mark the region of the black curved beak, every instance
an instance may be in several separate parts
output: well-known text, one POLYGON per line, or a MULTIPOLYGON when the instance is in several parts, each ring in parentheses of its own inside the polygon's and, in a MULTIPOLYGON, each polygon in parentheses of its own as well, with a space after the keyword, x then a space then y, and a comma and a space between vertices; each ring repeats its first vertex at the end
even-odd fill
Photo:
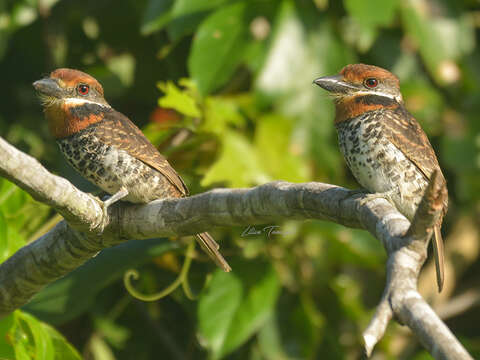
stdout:
POLYGON ((50 78, 43 78, 45 79, 41 79, 34 82, 33 85, 35 89, 39 94, 52 97, 60 98, 63 91, 63 90, 55 80, 50 78))
POLYGON ((330 92, 335 93, 345 93, 350 91, 354 89, 357 90, 357 88, 348 83, 343 80, 343 75, 335 75, 333 76, 327 76, 318 78, 313 81, 313 83, 330 92))

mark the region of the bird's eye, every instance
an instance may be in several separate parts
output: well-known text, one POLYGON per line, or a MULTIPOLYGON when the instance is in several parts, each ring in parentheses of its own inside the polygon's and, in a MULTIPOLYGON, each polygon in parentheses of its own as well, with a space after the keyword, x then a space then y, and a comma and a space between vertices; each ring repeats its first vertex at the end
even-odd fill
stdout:
POLYGON ((374 78, 367 78, 364 82, 365 86, 369 88, 375 88, 378 84, 378 80, 374 78))
POLYGON ((77 86, 77 90, 79 94, 84 96, 88 94, 89 92, 89 86, 85 84, 81 84, 77 86))

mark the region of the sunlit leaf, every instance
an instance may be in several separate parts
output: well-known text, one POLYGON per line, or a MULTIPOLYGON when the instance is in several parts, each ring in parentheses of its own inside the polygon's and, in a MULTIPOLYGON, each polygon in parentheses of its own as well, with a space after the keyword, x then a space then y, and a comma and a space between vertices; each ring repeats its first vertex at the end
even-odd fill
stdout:
POLYGON ((168 32, 172 41, 177 41, 183 36, 193 33, 202 20, 209 14, 209 12, 219 7, 223 4, 228 2, 228 0, 176 0, 171 13, 172 20, 168 27, 168 32))
POLYGON ((30 24, 37 18, 38 14, 36 8, 30 4, 22 3, 18 2, 14 7, 12 12, 11 25, 14 29, 15 28, 26 26, 30 24))
POLYGON ((95 321, 95 326, 109 342, 112 345, 117 348, 121 348, 125 346, 131 332, 126 326, 123 326, 105 317, 98 317, 95 321))
POLYGON ((2 212, 0 210, 0 262, 3 262, 9 255, 9 248, 8 244, 9 242, 7 236, 7 224, 5 220, 5 218, 2 212))
POLYGON ((174 83, 170 81, 166 83, 162 82, 157 83, 158 88, 166 94, 161 97, 158 102, 159 105, 165 108, 175 109, 177 111, 188 116, 195 117, 200 116, 200 111, 196 103, 194 98, 190 96, 187 92, 183 91, 176 87, 174 83))
POLYGON ((135 58, 130 54, 121 54, 123 55, 113 56, 109 58, 107 64, 108 69, 118 77, 122 83, 123 86, 127 87, 133 84, 134 77, 135 65, 136 63, 135 58))
POLYGON ((14 348, 15 352, 15 360, 31 360, 31 357, 27 349, 26 343, 20 342, 16 344, 14 348))
POLYGON ((14 317, 13 313, 5 317, 0 320, 0 359, 14 359, 15 354, 14 349, 14 337, 11 331, 13 327, 14 323, 14 317))
POLYGON ((205 117, 201 127, 202 130, 221 135, 229 125, 238 126, 244 124, 244 119, 239 110, 237 102, 233 99, 218 97, 208 97, 205 102, 205 117))
POLYGON ((265 168, 271 177, 276 179, 295 182, 304 182, 308 180, 308 168, 306 163, 302 159, 299 152, 304 149, 296 149, 292 143, 293 133, 293 125, 292 120, 279 115, 272 114, 259 119, 255 135, 255 144, 258 149, 259 156, 265 168))
MULTIPOLYGON (((454 82, 458 80, 459 74, 459 70, 455 62, 461 55, 471 52, 474 46, 474 30, 472 20, 467 16, 460 17, 456 16, 442 16, 434 15, 432 9, 423 1, 416 1, 410 0, 402 3, 402 19, 407 33, 419 48, 419 52, 428 69, 437 81, 443 84, 454 82)), ((445 7, 443 10, 448 11, 445 7)))
POLYGON ((339 154, 332 143, 334 128, 333 122, 334 110, 332 103, 323 90, 311 84, 313 80, 320 76, 333 74, 338 72, 341 64, 351 63, 353 56, 348 48, 343 45, 332 31, 327 18, 315 22, 307 28, 292 1, 283 1, 277 20, 270 50, 265 63, 256 81, 256 88, 263 95, 272 100, 279 112, 290 117, 297 119, 294 142, 295 146, 301 147, 300 152, 310 154, 321 164, 321 178, 326 181, 333 181, 340 168, 339 154))
POLYGON ((55 351, 50 333, 44 328, 41 322, 31 315, 24 312, 19 311, 15 313, 17 315, 22 328, 24 325, 28 326, 33 339, 34 340, 30 343, 33 348, 32 350, 35 355, 35 358, 49 360, 53 360, 55 355, 55 351))
POLYGON ((91 353, 92 353, 95 359, 110 360, 115 360, 115 357, 113 352, 109 345, 104 339, 99 336, 93 336, 91 340, 89 345, 91 353))
POLYGON ((384 26, 388 25, 393 21, 396 10, 398 6, 398 0, 370 0, 366 1, 360 0, 344 0, 345 7, 349 14, 357 20, 361 24, 367 27, 384 26))
POLYGON ((231 187, 241 187, 248 186, 255 184, 263 183, 269 180, 262 167, 258 155, 252 145, 241 135, 231 131, 227 131, 222 137, 222 147, 219 158, 216 161, 210 168, 202 180, 201 185, 206 186, 217 183, 225 183, 231 187))
POLYGON ((54 328, 44 323, 42 325, 45 331, 48 333, 52 340, 55 351, 55 359, 70 360, 81 360, 82 358, 75 348, 58 332, 54 328))

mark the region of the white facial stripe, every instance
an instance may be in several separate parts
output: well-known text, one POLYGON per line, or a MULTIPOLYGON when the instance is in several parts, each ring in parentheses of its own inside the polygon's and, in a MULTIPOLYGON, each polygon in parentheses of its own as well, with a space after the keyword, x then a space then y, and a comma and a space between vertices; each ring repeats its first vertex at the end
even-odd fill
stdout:
POLYGON ((398 102, 402 102, 403 100, 401 93, 397 96, 379 91, 374 91, 362 90, 358 91, 358 87, 353 86, 346 82, 335 80, 337 79, 330 79, 326 78, 322 81, 327 81, 336 84, 341 84, 342 87, 344 87, 356 90, 356 91, 353 95, 355 96, 359 94, 362 95, 373 95, 385 97, 392 99, 398 102))
POLYGON ((101 103, 100 103, 86 99, 74 98, 67 98, 63 101, 67 104, 78 105, 90 104, 94 104, 103 107, 109 107, 108 105, 101 103))
POLYGON ((395 99, 395 97, 391 94, 386 93, 382 92, 372 91, 360 91, 355 94, 356 96, 357 94, 364 95, 372 95, 386 97, 391 99, 395 99))
POLYGON ((376 91, 360 91, 354 94, 357 95, 357 94, 364 95, 373 95, 377 96, 386 97, 394 100, 398 102, 404 101, 403 100, 401 94, 397 95, 399 96, 394 96, 394 95, 382 92, 376 91))

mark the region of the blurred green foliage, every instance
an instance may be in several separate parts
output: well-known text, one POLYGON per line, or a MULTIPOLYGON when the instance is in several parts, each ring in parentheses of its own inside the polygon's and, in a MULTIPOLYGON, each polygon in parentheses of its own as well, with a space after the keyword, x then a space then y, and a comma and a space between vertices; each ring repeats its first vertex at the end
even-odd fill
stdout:
MULTIPOLYGON (((60 156, 48 131, 31 83, 57 67, 78 68, 95 76, 104 85, 107 101, 142 127, 149 139, 165 153, 195 193, 215 187, 247 187, 274 180, 327 182, 353 188, 358 187, 339 154, 333 122, 334 110, 329 97, 311 83, 316 77, 336 73, 347 63, 362 62, 384 67, 399 75, 406 105, 427 131, 448 180, 451 206, 443 228, 447 242, 447 287, 441 297, 435 294, 433 271, 425 270, 419 286, 441 311, 454 301, 456 296, 479 286, 478 221, 480 210, 480 50, 477 40, 480 23, 480 6, 475 0, 233 0, 140 0, 112 1, 0 0, 0 135, 16 146, 39 159, 51 171, 66 177, 86 192, 95 188, 77 175, 60 156)), ((120 282, 125 269, 139 267, 142 276, 135 286, 144 293, 153 293, 171 283, 180 273, 184 243, 156 239, 130 242, 104 251, 76 271, 44 289, 27 306, 0 321, 0 357, 7 359, 80 359, 137 359, 357 359, 362 355, 361 335, 383 290, 385 254, 380 244, 367 233, 316 220, 278 224, 280 234, 270 234, 268 229, 257 225, 257 235, 242 236, 243 228, 213 230, 234 270, 230 275, 221 272, 199 253, 190 271, 189 281, 199 300, 191 302, 180 289, 156 303, 143 303, 132 299, 120 282)), ((0 183, 0 261, 49 230, 59 220, 53 211, 4 179, 0 183)), ((379 359, 430 359, 410 333, 393 324, 374 353, 379 359)), ((472 306, 449 315, 448 324, 476 358, 480 353, 479 309, 472 306)))

